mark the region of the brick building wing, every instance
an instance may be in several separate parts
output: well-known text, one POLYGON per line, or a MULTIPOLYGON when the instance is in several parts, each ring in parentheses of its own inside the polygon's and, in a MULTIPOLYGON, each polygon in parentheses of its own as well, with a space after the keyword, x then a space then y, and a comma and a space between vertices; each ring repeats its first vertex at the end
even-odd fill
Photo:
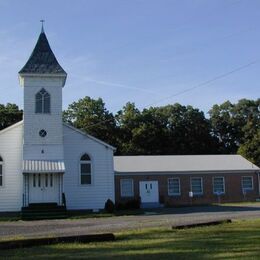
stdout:
POLYGON ((115 173, 116 201, 118 203, 140 198, 143 207, 153 207, 165 205, 172 206, 177 205, 200 204, 206 204, 224 202, 231 202, 257 199, 260 195, 259 186, 259 180, 260 170, 258 167, 239 155, 167 155, 165 156, 118 156, 114 157, 115 173))

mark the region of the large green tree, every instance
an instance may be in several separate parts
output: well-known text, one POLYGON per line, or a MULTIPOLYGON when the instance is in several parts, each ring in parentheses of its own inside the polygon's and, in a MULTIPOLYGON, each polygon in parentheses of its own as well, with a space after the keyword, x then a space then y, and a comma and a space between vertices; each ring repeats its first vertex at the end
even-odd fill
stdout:
POLYGON ((217 141, 211 134, 211 128, 209 120, 205 118, 205 116, 203 112, 196 109, 191 106, 183 106, 179 104, 171 105, 161 108, 167 111, 168 115, 168 127, 170 136, 171 136, 169 144, 172 147, 169 147, 169 153, 180 154, 209 154, 216 153, 218 148, 217 141), (172 148, 173 145, 176 148, 172 148))
POLYGON ((63 112, 63 117, 64 121, 76 127, 77 128, 81 129, 89 134, 94 136, 110 144, 115 145, 116 129, 116 123, 113 114, 108 111, 105 107, 105 104, 101 98, 96 100, 86 96, 76 102, 74 102, 68 106, 68 109, 63 112))
POLYGON ((15 104, 7 103, 6 105, 2 104, 0 104, 0 130, 1 130, 9 126, 22 120, 23 115, 23 111, 19 109, 19 107, 15 104))
MULTIPOLYGON (((117 154, 134 154, 138 153, 137 151, 138 147, 135 146, 132 141, 133 135, 133 131, 137 128, 139 127, 141 120, 141 112, 136 108, 134 103, 132 103, 128 102, 123 108, 122 110, 118 111, 116 115, 115 116, 117 123, 117 125, 119 129, 117 137, 117 154)), ((141 153, 141 151, 138 152, 141 153)))
POLYGON ((255 100, 241 99, 236 103, 232 104, 231 102, 227 101, 220 105, 214 105, 212 109, 209 111, 213 134, 217 137, 220 143, 221 147, 221 152, 226 153, 236 153, 238 152, 259 165, 260 158, 259 153, 259 148, 260 144, 259 140, 260 122, 260 99, 255 100))
POLYGON ((238 153, 245 157, 253 163, 259 166, 260 168, 260 129, 258 129, 258 130, 251 138, 247 140, 242 144, 240 146, 238 150, 238 153))
POLYGON ((117 154, 127 155, 142 154, 196 154, 239 153, 259 165, 259 135, 260 128, 259 117, 259 99, 255 100, 242 99, 237 103, 233 104, 227 101, 220 105, 216 105, 209 111, 210 119, 206 119, 203 112, 191 106, 183 106, 177 103, 176 104, 139 110, 134 103, 128 103, 118 112, 114 115, 107 110, 102 99, 96 100, 86 97, 76 102, 72 103, 64 113, 64 120, 94 136, 117 147, 117 154))
POLYGON ((148 109, 144 109, 142 112, 137 109, 133 103, 128 103, 123 108, 116 116, 120 130, 119 142, 120 146, 119 152, 123 154, 197 154, 214 153, 217 148, 217 144, 216 140, 210 133, 211 128, 209 122, 201 111, 190 106, 185 107, 178 104, 171 105, 160 107, 151 107, 148 109))

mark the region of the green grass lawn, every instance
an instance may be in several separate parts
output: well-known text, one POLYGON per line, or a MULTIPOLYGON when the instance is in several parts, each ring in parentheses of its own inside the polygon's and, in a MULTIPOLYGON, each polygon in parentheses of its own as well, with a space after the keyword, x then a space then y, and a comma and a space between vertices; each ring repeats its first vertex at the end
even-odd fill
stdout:
POLYGON ((6 214, 0 214, 0 222, 3 221, 16 221, 21 220, 21 216, 20 213, 10 213, 6 214))
POLYGON ((236 207, 243 206, 252 206, 252 207, 256 206, 260 206, 260 202, 259 201, 255 201, 251 202, 245 201, 247 202, 234 202, 218 204, 213 204, 213 205, 228 206, 238 206, 236 207))
POLYGON ((255 220, 239 221, 229 224, 180 230, 174 230, 163 228, 137 230, 124 232, 116 234, 117 238, 115 242, 108 242, 84 244, 77 243, 65 244, 61 244, 13 250, 4 250, 0 252, 0 258, 7 259, 55 259, 69 258, 74 259, 78 258, 85 259, 110 259, 114 258, 127 259, 260 259, 260 219, 255 220))

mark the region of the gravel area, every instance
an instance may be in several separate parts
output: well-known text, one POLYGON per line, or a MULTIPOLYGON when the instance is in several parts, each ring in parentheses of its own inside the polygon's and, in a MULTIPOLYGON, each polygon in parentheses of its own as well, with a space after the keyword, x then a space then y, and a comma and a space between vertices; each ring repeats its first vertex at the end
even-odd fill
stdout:
POLYGON ((121 216, 113 217, 95 218, 75 219, 53 220, 29 221, 0 222, 0 240, 4 240, 12 238, 35 237, 42 237, 59 235, 59 236, 83 234, 87 234, 111 232, 119 232, 125 230, 137 229, 147 227, 170 227, 173 225, 180 225, 204 222, 205 221, 229 219, 239 219, 260 218, 260 204, 255 205, 243 206, 213 206, 197 207, 177 208, 173 209, 147 210, 144 215, 132 216, 121 216))

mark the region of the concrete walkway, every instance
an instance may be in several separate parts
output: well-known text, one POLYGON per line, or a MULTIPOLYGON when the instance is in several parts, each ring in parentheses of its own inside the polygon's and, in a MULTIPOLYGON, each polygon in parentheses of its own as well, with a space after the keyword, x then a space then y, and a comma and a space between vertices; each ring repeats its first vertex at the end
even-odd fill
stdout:
POLYGON ((29 237, 42 237, 58 235, 67 235, 88 234, 110 232, 119 232, 125 230, 137 229, 147 227, 170 227, 174 225, 197 223, 207 221, 220 220, 228 218, 235 219, 239 219, 260 218, 260 203, 246 206, 216 206, 192 207, 171 209, 147 210, 144 215, 132 216, 126 216, 94 218, 89 218, 74 220, 73 219, 57 220, 27 221, 5 222, 0 222, 0 240, 5 240, 14 237, 18 238, 29 237))

